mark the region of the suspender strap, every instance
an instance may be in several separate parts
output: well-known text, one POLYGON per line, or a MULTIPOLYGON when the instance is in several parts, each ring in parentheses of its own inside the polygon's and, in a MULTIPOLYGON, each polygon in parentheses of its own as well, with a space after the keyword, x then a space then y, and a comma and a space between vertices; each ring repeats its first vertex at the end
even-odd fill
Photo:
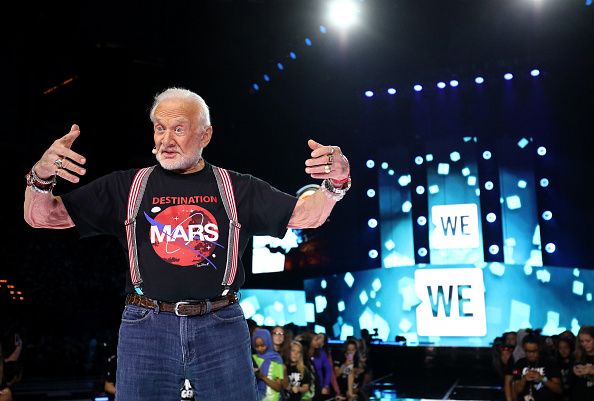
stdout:
POLYGON ((227 252, 227 259, 226 268, 222 283, 223 289, 222 295, 226 295, 229 291, 232 284, 235 278, 237 270, 238 258, 239 234, 241 226, 238 220, 235 198, 232 183, 228 171, 222 168, 213 166, 213 170, 221 196, 225 210, 229 219, 229 230, 227 252))
POLYGON ((139 271, 136 238, 136 219, 141 201, 143 197, 148 179, 155 166, 140 169, 136 174, 134 178, 130 189, 127 208, 127 214, 125 223, 126 229, 128 248, 128 256, 130 268, 131 280, 136 292, 141 295, 143 294, 141 288, 142 280, 139 271))

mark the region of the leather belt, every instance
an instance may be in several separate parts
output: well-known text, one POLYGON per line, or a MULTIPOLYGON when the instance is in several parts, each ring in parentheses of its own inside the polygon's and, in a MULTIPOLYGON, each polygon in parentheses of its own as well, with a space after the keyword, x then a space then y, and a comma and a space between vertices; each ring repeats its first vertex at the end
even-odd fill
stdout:
POLYGON ((171 303, 153 300, 145 296, 136 294, 127 294, 125 305, 134 305, 151 309, 156 309, 157 305, 160 311, 173 313, 179 316, 200 316, 223 308, 231 304, 238 302, 238 297, 236 292, 231 292, 226 295, 215 298, 202 300, 194 300, 182 301, 171 303))

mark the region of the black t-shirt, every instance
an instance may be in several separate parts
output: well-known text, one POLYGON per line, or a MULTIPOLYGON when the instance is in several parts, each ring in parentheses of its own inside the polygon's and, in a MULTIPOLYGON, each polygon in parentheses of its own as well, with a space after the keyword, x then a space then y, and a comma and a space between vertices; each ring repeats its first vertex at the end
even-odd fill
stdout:
MULTIPOLYGON (((560 378, 560 371, 555 361, 550 359, 541 359, 536 362, 529 362, 526 358, 522 358, 514 364, 513 371, 513 376, 514 380, 521 380, 527 371, 532 370, 538 371, 541 375, 546 377, 550 380, 552 378, 560 378)), ((526 381, 526 383, 518 398, 518 399, 523 400, 525 395, 532 394, 535 401, 557 401, 559 398, 557 394, 548 389, 544 383, 540 382, 530 382, 526 381)))
MULTIPOLYGON (((205 168, 198 172, 189 174, 177 174, 157 166, 151 174, 137 215, 136 234, 138 260, 144 294, 151 298, 166 301, 212 298, 220 295, 222 291, 222 281, 226 266, 229 228, 229 222, 211 165, 207 163, 205 168)), ((116 236, 128 256, 125 224, 128 197, 133 179, 138 169, 110 173, 62 196, 66 208, 82 237, 104 234, 116 236)), ((295 197, 275 189, 267 183, 253 176, 230 171, 240 227, 239 257, 241 257, 250 237, 254 235, 265 235, 283 237, 296 202, 295 197)), ((232 286, 236 291, 243 285, 244 279, 243 267, 239 258, 237 272, 232 286)), ((134 292, 129 272, 126 289, 128 293, 134 292)))
POLYGON ((295 365, 289 364, 291 365, 287 365, 287 374, 289 386, 289 390, 285 394, 289 395, 285 400, 292 401, 300 401, 305 393, 295 393, 291 390, 293 386, 301 386, 306 384, 310 385, 310 392, 312 388, 312 377, 311 373, 307 367, 304 367, 304 372, 305 373, 301 374, 295 365))
MULTIPOLYGON (((572 366, 571 375, 572 396, 571 399, 573 401, 590 401, 594 400, 594 376, 591 375, 578 377, 573 372, 573 368, 572 366)), ((586 364, 594 365, 594 356, 587 356, 580 362, 575 362, 573 366, 580 364, 586 364)))

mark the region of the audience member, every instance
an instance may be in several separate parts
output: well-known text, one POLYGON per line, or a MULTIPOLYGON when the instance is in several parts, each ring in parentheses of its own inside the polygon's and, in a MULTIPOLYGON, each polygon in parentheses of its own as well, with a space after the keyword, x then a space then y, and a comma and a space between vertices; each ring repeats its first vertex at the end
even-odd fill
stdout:
POLYGON ((274 351, 271 335, 269 331, 265 329, 257 328, 252 335, 252 340, 253 346, 257 353, 252 356, 256 366, 254 372, 256 377, 258 393, 258 400, 263 401, 276 401, 280 400, 281 390, 287 386, 286 371, 280 354, 274 351))
POLYGON ((355 390, 356 386, 354 369, 359 363, 359 357, 357 354, 358 345, 357 341, 350 339, 345 343, 344 352, 341 358, 336 360, 334 368, 339 388, 339 392, 336 397, 337 400, 347 400, 351 401, 356 399, 356 392, 355 390))
POLYGON ((575 358, 575 362, 572 371, 572 401, 590 401, 594 400, 594 326, 582 326, 578 333, 578 340, 576 345, 575 358))
POLYGON ((314 335, 311 341, 311 345, 309 350, 309 354, 314 370, 316 378, 316 387, 315 400, 322 400, 327 398, 330 394, 330 388, 332 377, 333 368, 328 357, 328 351, 326 347, 325 334, 319 333, 314 335))
POLYGON ((570 373, 574 358, 573 359, 574 346, 572 340, 568 337, 558 337, 557 341, 556 356, 557 363, 560 369, 562 389, 562 401, 570 401, 571 395, 571 390, 570 373))
POLYGON ((296 341, 292 341, 290 344, 290 355, 287 365, 286 363, 288 383, 286 395, 283 399, 285 401, 303 401, 312 399, 315 391, 314 386, 314 380, 312 372, 307 366, 304 361, 305 361, 302 342, 296 341))
POLYGON ((293 341, 293 337, 292 332, 286 329, 282 326, 276 326, 271 329, 272 339, 274 350, 280 354, 283 361, 286 365, 290 361, 291 347, 291 342, 293 341))

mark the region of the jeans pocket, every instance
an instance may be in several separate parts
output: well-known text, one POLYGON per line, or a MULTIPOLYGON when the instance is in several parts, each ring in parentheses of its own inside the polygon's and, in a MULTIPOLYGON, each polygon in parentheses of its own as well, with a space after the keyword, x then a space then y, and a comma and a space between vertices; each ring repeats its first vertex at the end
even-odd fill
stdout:
POLYGON ((216 311, 212 312, 212 316, 217 320, 223 322, 234 322, 238 321, 245 320, 245 316, 244 316, 242 308, 239 304, 232 304, 216 311))
POLYGON ((149 309, 133 305, 126 305, 122 314, 121 321, 127 323, 136 323, 141 322, 147 319, 150 315, 151 310, 149 309))

